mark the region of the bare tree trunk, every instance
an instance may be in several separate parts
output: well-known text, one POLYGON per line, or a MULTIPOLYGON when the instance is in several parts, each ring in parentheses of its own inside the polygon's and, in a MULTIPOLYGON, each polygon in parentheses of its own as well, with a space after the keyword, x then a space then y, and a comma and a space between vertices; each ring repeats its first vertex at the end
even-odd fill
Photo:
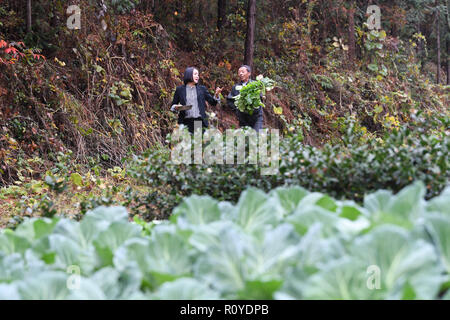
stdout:
POLYGON ((203 22, 205 28, 209 27, 208 26, 208 23, 206 17, 206 15, 204 11, 204 7, 203 0, 200 0, 198 7, 198 16, 202 18, 202 22, 203 22))
POLYGON ((256 0, 248 0, 247 19, 247 30, 245 46, 245 51, 244 64, 249 65, 253 70, 254 47, 255 32, 256 18, 256 0))
POLYGON ((356 6, 354 1, 352 1, 351 7, 348 12, 349 30, 348 29, 349 35, 348 33, 349 41, 349 51, 348 49, 349 61, 352 66, 353 65, 355 58, 356 47, 355 34, 355 16, 356 6))
POLYGON ((450 85, 450 0, 447 0, 446 5, 446 9, 447 25, 447 29, 448 31, 446 36, 447 54, 447 85, 450 85))
MULTIPOLYGON (((447 52, 447 64, 446 62, 447 68, 447 85, 450 85, 450 37, 448 34, 447 36, 446 42, 447 52)), ((449 31, 450 33, 450 30, 449 31)))
MULTIPOLYGON (((422 40, 420 40, 422 39, 418 40, 418 44, 417 51, 419 59, 420 59, 421 67, 423 67, 423 56, 424 44, 422 40)), ((420 23, 421 22, 417 22, 417 28, 416 26, 417 33, 418 33, 422 34, 420 23)))
POLYGON ((226 16, 227 0, 218 0, 218 9, 217 28, 219 30, 221 30, 226 21, 226 16))
POLYGON ((439 4, 439 0, 435 0, 436 10, 436 22, 437 42, 437 82, 439 85, 441 78, 441 53, 440 24, 440 17, 439 4))
POLYGON ((31 0, 27 0, 27 33, 31 33, 32 29, 32 5, 31 0))

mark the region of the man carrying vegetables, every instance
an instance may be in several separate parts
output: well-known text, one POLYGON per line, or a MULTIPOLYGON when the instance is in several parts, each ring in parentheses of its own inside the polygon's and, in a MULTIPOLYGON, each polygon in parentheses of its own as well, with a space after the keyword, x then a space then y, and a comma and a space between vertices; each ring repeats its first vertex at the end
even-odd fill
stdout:
POLYGON ((262 104, 257 109, 253 110, 252 114, 245 112, 240 111, 237 107, 235 103, 236 99, 240 95, 240 91, 249 83, 254 81, 250 79, 251 75, 251 69, 248 65, 244 65, 239 68, 238 75, 240 80, 237 84, 233 86, 232 90, 227 98, 227 103, 230 108, 235 111, 238 117, 240 127, 244 127, 246 126, 251 127, 257 131, 261 131, 263 124, 263 115, 262 104))
POLYGON ((238 117, 240 127, 248 126, 254 129, 258 132, 263 128, 263 109, 264 105, 261 100, 266 91, 270 91, 275 85, 274 81, 268 78, 264 78, 262 75, 258 76, 256 81, 251 80, 251 67, 244 65, 239 68, 238 75, 241 81, 235 85, 227 98, 227 103, 230 108, 235 111, 238 117))

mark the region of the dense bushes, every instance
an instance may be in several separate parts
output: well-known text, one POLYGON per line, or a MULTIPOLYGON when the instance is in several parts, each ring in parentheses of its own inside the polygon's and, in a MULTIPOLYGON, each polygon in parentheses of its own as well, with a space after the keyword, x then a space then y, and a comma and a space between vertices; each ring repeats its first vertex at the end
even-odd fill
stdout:
POLYGON ((300 187, 279 188, 267 194, 252 188, 242 194, 237 205, 197 196, 188 198, 175 210, 171 220, 158 224, 136 220, 129 224, 127 211, 120 207, 100 207, 88 213, 81 222, 60 218, 27 220, 14 231, 4 229, 0 233, 0 299, 285 299, 427 299, 448 298, 450 222, 449 214, 450 188, 431 201, 424 201, 425 187, 421 182, 406 188, 395 196, 390 192, 381 190, 365 197, 363 206, 350 201, 336 201, 324 194, 311 193, 300 187))
MULTIPOLYGON (((259 167, 252 165, 179 165, 170 162, 170 150, 147 151, 142 157, 135 157, 128 170, 129 174, 151 187, 158 187, 158 192, 146 195, 144 202, 160 209, 162 214, 167 216, 182 197, 193 194, 208 195, 221 200, 236 201, 244 189, 250 186, 255 186, 267 191, 279 186, 298 185, 314 191, 327 193, 334 197, 361 200, 365 194, 379 189, 400 190, 414 181, 420 180, 426 184, 428 198, 437 195, 449 182, 449 138, 447 134, 449 126, 449 117, 443 117, 435 120, 424 117, 418 117, 413 131, 406 127, 392 130, 384 139, 372 137, 368 139, 350 121, 347 125, 347 133, 339 144, 326 144, 322 149, 302 144, 300 136, 296 135, 283 139, 280 144, 280 166, 278 174, 270 176, 261 176, 259 167)), ((152 209, 149 215, 154 215, 156 210, 152 209)))

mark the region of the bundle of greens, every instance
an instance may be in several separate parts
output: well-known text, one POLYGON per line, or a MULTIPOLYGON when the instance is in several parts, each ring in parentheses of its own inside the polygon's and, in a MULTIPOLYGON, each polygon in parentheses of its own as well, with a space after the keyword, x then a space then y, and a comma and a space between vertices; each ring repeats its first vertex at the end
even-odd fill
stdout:
POLYGON ((258 76, 256 81, 251 82, 242 88, 239 95, 235 97, 236 105, 238 109, 242 112, 252 115, 255 109, 257 109, 261 106, 265 107, 261 100, 261 94, 265 95, 266 91, 269 91, 273 89, 275 85, 275 82, 269 78, 261 76, 258 76))

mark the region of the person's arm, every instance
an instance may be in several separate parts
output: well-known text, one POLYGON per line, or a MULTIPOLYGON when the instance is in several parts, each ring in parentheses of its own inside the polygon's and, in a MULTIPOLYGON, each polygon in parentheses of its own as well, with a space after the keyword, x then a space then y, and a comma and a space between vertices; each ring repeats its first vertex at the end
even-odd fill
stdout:
POLYGON ((220 98, 218 97, 213 97, 206 88, 205 86, 204 88, 204 94, 205 98, 208 102, 210 104, 214 106, 217 106, 215 105, 220 104, 220 98))
POLYGON ((180 103, 180 99, 178 87, 175 92, 174 97, 172 103, 171 109, 169 109, 173 112, 177 112, 176 108, 175 110, 175 105, 178 105, 180 103))
POLYGON ((231 91, 227 97, 227 105, 234 111, 238 110, 237 109, 235 105, 235 96, 238 96, 233 93, 236 93, 235 87, 234 85, 231 91))

